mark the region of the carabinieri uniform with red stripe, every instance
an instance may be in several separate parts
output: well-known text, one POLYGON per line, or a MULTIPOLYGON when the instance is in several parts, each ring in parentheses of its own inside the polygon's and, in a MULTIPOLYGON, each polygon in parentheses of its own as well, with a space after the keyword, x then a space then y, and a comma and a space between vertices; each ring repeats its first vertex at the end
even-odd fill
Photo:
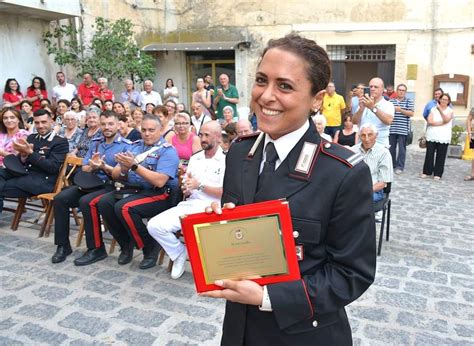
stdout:
MULTIPOLYGON (((65 246, 70 248, 69 236, 70 224, 70 214, 69 209, 80 207, 83 215, 84 228, 86 236, 87 248, 91 249, 103 247, 102 235, 100 217, 97 208, 97 204, 101 197, 107 192, 113 190, 110 177, 102 169, 91 172, 100 178, 104 183, 104 185, 90 190, 86 190, 74 185, 64 190, 54 198, 55 236, 55 244, 59 246, 65 246)), ((89 161, 95 153, 99 153, 106 165, 113 167, 118 163, 115 160, 115 154, 128 151, 132 143, 118 134, 116 134, 112 143, 106 143, 106 138, 102 137, 92 140, 88 151, 83 161, 83 167, 89 165, 89 161)))
POLYGON ((178 182, 177 173, 179 162, 179 158, 175 149, 161 137, 153 146, 146 146, 142 139, 134 143, 130 151, 136 156, 149 151, 145 159, 139 163, 139 168, 128 172, 126 183, 140 185, 142 189, 126 194, 124 198, 117 200, 113 192, 106 194, 98 203, 99 211, 108 227, 111 233, 120 245, 123 253, 129 254, 130 261, 134 246, 143 250, 145 256, 139 268, 145 269, 155 265, 160 246, 149 234, 143 220, 154 216, 171 207, 171 191, 177 188, 178 182), (161 173, 168 176, 168 180, 164 187, 155 187, 143 178, 145 170, 161 173), (157 150, 149 152, 153 147, 157 150))

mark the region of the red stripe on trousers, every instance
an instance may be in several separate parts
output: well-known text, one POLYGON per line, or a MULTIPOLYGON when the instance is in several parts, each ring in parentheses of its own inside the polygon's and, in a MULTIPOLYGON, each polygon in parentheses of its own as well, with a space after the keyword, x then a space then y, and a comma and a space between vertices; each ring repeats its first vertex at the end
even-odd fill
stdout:
POLYGON ((149 203, 164 200, 169 196, 168 192, 160 195, 156 196, 139 199, 126 203, 122 207, 122 215, 131 231, 133 238, 134 238, 138 248, 139 249, 143 248, 144 244, 132 219, 129 213, 129 209, 135 206, 149 203))
POLYGON ((100 221, 98 218, 98 213, 97 208, 96 206, 99 201, 101 197, 105 195, 105 193, 96 197, 90 201, 89 206, 91 210, 91 216, 92 218, 94 239, 96 247, 97 248, 101 247, 102 243, 101 245, 100 232, 101 232, 100 221))

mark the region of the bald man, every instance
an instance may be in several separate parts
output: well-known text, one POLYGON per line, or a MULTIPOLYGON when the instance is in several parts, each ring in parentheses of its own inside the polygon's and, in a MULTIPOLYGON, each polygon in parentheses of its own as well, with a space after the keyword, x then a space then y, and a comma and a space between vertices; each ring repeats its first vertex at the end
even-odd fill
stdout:
POLYGON ((369 83, 370 91, 370 95, 364 94, 359 99, 359 107, 353 118, 353 123, 362 126, 367 123, 375 125, 378 133, 377 142, 388 148, 389 146, 389 136, 390 124, 393 122, 395 110, 394 105, 390 102, 384 99, 383 95, 384 87, 384 81, 380 78, 376 77, 371 79, 369 83))
POLYGON ((190 159, 186 173, 183 179, 181 188, 187 199, 181 202, 176 206, 161 213, 154 217, 148 222, 147 227, 150 234, 163 248, 174 263, 171 274, 171 279, 177 279, 183 275, 187 256, 184 245, 177 239, 174 233, 181 229, 181 226, 179 217, 185 214, 204 212, 206 206, 215 201, 219 203, 222 195, 222 189, 225 170, 225 156, 219 144, 221 137, 221 129, 220 124, 216 121, 211 121, 202 125, 199 134, 202 150, 193 155, 190 159))
POLYGON ((241 119, 236 122, 236 132, 238 136, 242 136, 249 135, 253 133, 253 130, 251 122, 247 119, 241 119))

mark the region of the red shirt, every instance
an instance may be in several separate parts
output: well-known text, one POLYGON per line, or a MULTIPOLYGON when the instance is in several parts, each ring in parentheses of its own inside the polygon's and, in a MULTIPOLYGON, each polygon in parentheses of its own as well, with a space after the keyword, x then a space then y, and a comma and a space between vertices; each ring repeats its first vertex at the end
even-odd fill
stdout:
POLYGON ((114 94, 112 90, 108 89, 103 90, 99 89, 99 95, 98 97, 103 101, 110 100, 114 101, 114 94))
MULTIPOLYGON (((4 103, 14 103, 23 100, 23 94, 20 92, 15 93, 17 94, 8 93, 4 93, 3 96, 4 103)), ((21 108, 19 104, 18 106, 17 104, 16 109, 20 110, 21 108)))
POLYGON ((83 105, 85 106, 89 106, 94 98, 99 97, 99 88, 97 84, 93 83, 89 86, 87 86, 83 83, 81 83, 78 88, 78 95, 82 101, 83 105))
MULTIPOLYGON (((32 110, 33 112, 41 108, 40 106, 41 100, 42 99, 38 99, 32 102, 32 110)), ((37 95, 34 89, 32 89, 28 88, 27 91, 26 97, 29 98, 31 98, 37 96, 37 95)), ((48 94, 46 90, 42 90, 41 93, 43 97, 43 99, 47 99, 48 98, 48 94)))

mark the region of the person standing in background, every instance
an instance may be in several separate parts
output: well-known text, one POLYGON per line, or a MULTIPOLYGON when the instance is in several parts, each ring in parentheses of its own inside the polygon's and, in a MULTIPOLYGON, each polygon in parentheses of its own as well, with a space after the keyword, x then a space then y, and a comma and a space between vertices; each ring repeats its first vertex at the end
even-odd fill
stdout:
POLYGON ((56 79, 59 83, 53 89, 52 99, 54 103, 55 103, 61 99, 65 99, 71 102, 73 98, 77 95, 77 89, 75 85, 67 83, 65 74, 60 71, 56 73, 56 79))
POLYGON ((99 86, 95 83, 94 82, 91 74, 89 73, 84 73, 83 78, 83 83, 80 84, 78 88, 78 93, 77 95, 85 107, 90 105, 93 101, 93 100, 99 96, 99 86))
POLYGON ((324 132, 333 138, 335 134, 341 127, 342 120, 342 116, 346 108, 346 105, 343 97, 336 93, 335 85, 333 82, 329 82, 326 88, 326 92, 324 96, 321 112, 326 118, 326 126, 324 132))
POLYGON ((233 108, 234 114, 238 114, 236 106, 239 102, 239 94, 237 88, 229 82, 229 76, 224 73, 219 76, 220 87, 218 87, 217 91, 214 95, 214 104, 216 111, 216 119, 223 119, 223 110, 225 106, 230 106, 233 108))
POLYGON ((395 110, 393 122, 390 127, 389 137, 390 151, 392 158, 393 167, 396 174, 402 174, 404 170, 405 165, 407 138, 411 127, 410 123, 410 119, 414 114, 414 105, 413 100, 406 97, 407 87, 405 84, 398 84, 396 91, 397 94, 396 98, 390 98, 390 102, 394 105, 395 110), (398 157, 397 154, 397 146, 398 148, 398 157))

